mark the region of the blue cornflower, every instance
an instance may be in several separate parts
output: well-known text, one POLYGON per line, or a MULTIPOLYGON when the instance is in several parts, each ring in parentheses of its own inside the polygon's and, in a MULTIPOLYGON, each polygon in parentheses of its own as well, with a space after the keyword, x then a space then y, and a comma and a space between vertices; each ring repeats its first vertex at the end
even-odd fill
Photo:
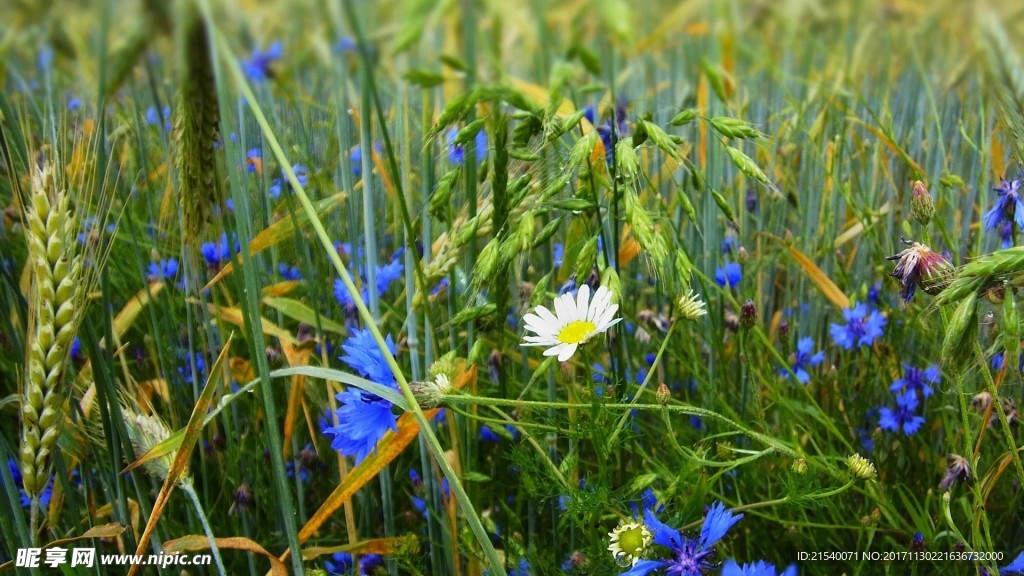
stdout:
POLYGON ((449 284, 448 278, 446 277, 441 279, 441 281, 431 290, 430 296, 435 296, 439 294, 447 288, 449 284))
POLYGON ((70 97, 67 102, 67 107, 69 111, 74 112, 80 109, 83 103, 81 99, 76 97, 70 97))
POLYGON ((553 246, 553 263, 554 267, 561 267, 563 262, 564 256, 564 245, 561 243, 555 243, 553 246))
MULTIPOLYGON (((388 429, 397 431, 397 420, 391 409, 391 403, 373 394, 352 387, 336 396, 341 404, 336 412, 339 424, 324 430, 325 435, 332 436, 332 448, 344 455, 354 456, 357 462, 363 460, 376 446, 388 429)), ((373 382, 398 389, 393 375, 369 330, 356 330, 341 347, 346 354, 340 358, 351 368, 373 382)), ((393 340, 389 334, 385 342, 392 355, 397 351, 393 340)))
POLYGON ((879 427, 884 430, 894 432, 902 431, 907 437, 915 434, 925 422, 924 417, 915 415, 919 402, 916 392, 912 390, 897 396, 896 408, 879 407, 879 427))
POLYGON ((663 569, 666 576, 700 576, 717 567, 713 561, 714 551, 713 546, 724 537, 731 527, 741 519, 743 515, 735 515, 719 502, 715 502, 708 511, 697 539, 691 539, 660 521, 651 510, 645 510, 644 523, 653 533, 653 542, 668 549, 670 553, 669 558, 662 560, 641 560, 621 576, 645 576, 656 570, 663 569))
POLYGON ((791 565, 784 571, 779 573, 774 566, 764 561, 759 561, 751 564, 739 565, 732 559, 727 560, 722 569, 721 576, 797 576, 797 570, 795 565, 791 565))
POLYGON ((518 566, 508 571, 508 576, 530 576, 531 572, 530 571, 531 568, 528 562, 525 558, 521 558, 518 564, 518 566))
POLYGON ((241 63, 244 71, 249 78, 254 81, 259 82, 273 76, 271 68, 271 64, 275 61, 281 58, 283 52, 281 42, 276 40, 264 51, 254 50, 249 59, 243 59, 241 63))
MULTIPOLYGON (((396 382, 394 376, 369 329, 362 329, 354 332, 342 345, 342 350, 346 353, 341 358, 349 367, 371 381, 385 386, 396 387, 396 382)), ((387 335, 385 342, 389 351, 392 355, 396 354, 396 347, 391 335, 387 335)))
POLYGON ((845 349, 849 350, 865 345, 871 346, 875 339, 882 336, 887 322, 886 318, 877 311, 872 309, 864 303, 860 303, 851 308, 843 309, 843 315, 847 323, 843 326, 835 323, 830 324, 830 333, 835 343, 845 349))
MULTIPOLYGON (((282 169, 282 176, 273 180, 267 194, 273 199, 279 198, 283 189, 291 190, 291 185, 282 169)), ((294 164, 292 169, 300 185, 305 189, 308 181, 308 170, 303 164, 294 164)))
POLYGON ((207 373, 204 354, 198 351, 190 356, 186 351, 179 354, 179 358, 181 362, 177 369, 183 380, 187 384, 203 383, 206 381, 207 373), (193 360, 195 369, 193 371, 193 360))
POLYGON ((722 287, 737 287, 742 278, 742 268, 740 264, 736 262, 727 262, 724 267, 717 268, 715 272, 715 283, 722 287))
POLYGON ((353 38, 347 37, 342 37, 334 46, 333 48, 336 53, 343 53, 347 52, 354 51, 359 47, 353 38))
MULTIPOLYGON (((334 280, 334 296, 339 305, 343 307, 349 307, 354 306, 354 302, 347 288, 342 280, 339 278, 334 280)), ((361 297, 364 302, 367 302, 369 298, 368 292, 365 286, 361 290, 361 297)))
POLYGON ((290 266, 285 263, 279 263, 278 269, 279 274, 286 280, 294 281, 301 280, 302 278, 300 270, 295 266, 290 266))
POLYGON ((330 558, 324 561, 324 568, 330 576, 344 576, 350 573, 353 563, 351 554, 342 552, 333 553, 330 558))
POLYGON ((938 365, 931 365, 923 370, 918 369, 904 363, 905 374, 903 378, 897 380, 891 385, 890 390, 895 393, 907 391, 920 391, 924 399, 930 397, 934 392, 933 388, 928 384, 939 384, 941 377, 941 373, 938 365))
POLYGON ((1016 179, 1008 181, 1002 178, 1000 185, 994 188, 998 196, 991 210, 984 215, 986 230, 993 230, 1005 221, 1014 221, 1018 228, 1024 228, 1024 201, 1019 194, 1023 181, 1016 179))
MULTIPOLYGON (((295 478, 296 463, 292 461, 287 461, 285 464, 286 476, 289 478, 295 478)), ((308 482, 310 478, 310 474, 309 470, 299 465, 299 478, 304 483, 308 482)))
POLYGON ((355 146, 350 153, 350 162, 353 174, 357 178, 361 178, 362 172, 362 154, 360 146, 355 146))
MULTIPOLYGON (((207 263, 210 270, 218 270, 224 262, 230 260, 233 255, 226 233, 223 232, 219 243, 215 242, 207 242, 201 245, 200 251, 207 263)), ((236 241, 234 249, 234 253, 240 252, 240 248, 236 241)))
POLYGON ((150 125, 159 125, 162 117, 163 121, 163 125, 166 132, 171 132, 171 124, 170 120, 171 114, 170 106, 164 106, 159 114, 155 106, 151 106, 147 108, 145 116, 145 122, 150 125))
POLYGON ((1006 249, 1011 247, 1014 245, 1013 238, 1013 221, 1008 220, 998 225, 998 232, 1001 242, 1001 248, 1006 249))
POLYGON ((735 252, 737 248, 737 239, 733 236, 728 236, 723 239, 722 252, 724 254, 729 254, 735 252))
POLYGON ((261 150, 258 148, 249 148, 246 153, 246 170, 250 173, 262 172, 262 163, 261 150))
POLYGON ((881 281, 877 281, 869 288, 867 296, 868 302, 871 306, 878 307, 882 304, 881 298, 883 285, 881 281))
POLYGON ((387 264, 376 269, 376 282, 378 295, 382 295, 386 293, 392 283, 402 278, 403 266, 399 258, 395 257, 387 264))
MULTIPOLYGON (((463 146, 453 144, 458 132, 458 128, 453 128, 447 132, 447 140, 449 155, 449 161, 454 165, 462 165, 465 159, 463 146)), ((486 156, 487 152, 487 139, 485 130, 480 130, 475 137, 475 152, 476 160, 479 164, 486 156)))
POLYGON ((156 262, 151 262, 148 267, 148 279, 151 281, 156 281, 173 280, 177 274, 179 265, 177 259, 172 258, 156 262))
POLYGON ((1024 574, 1024 552, 1022 552, 1008 565, 999 569, 999 575, 1010 574, 1024 574))
MULTIPOLYGON (((823 350, 813 354, 814 346, 814 340, 808 337, 800 339, 797 344, 797 350, 792 356, 792 365, 791 369, 800 383, 805 384, 809 381, 810 376, 805 367, 811 367, 819 365, 825 358, 825 354, 823 350)), ((782 375, 788 377, 790 372, 784 370, 779 370, 782 375)))
POLYGON ((76 336, 73 340, 70 349, 70 356, 73 361, 77 362, 81 362, 85 360, 85 356, 82 352, 82 345, 80 339, 76 336))
POLYGON ((37 64, 41 71, 46 71, 50 69, 54 60, 55 53, 52 47, 48 44, 44 44, 39 51, 37 64))
MULTIPOLYGON (((386 293, 392 283, 401 279, 404 268, 397 254, 388 264, 376 268, 376 275, 377 295, 382 296, 386 293)), ((340 306, 345 307, 354 306, 354 301, 348 291, 342 280, 339 278, 334 281, 334 295, 336 300, 340 306)), ((364 282, 364 286, 360 290, 360 296, 365 303, 369 300, 369 294, 364 282)))
POLYGON ((331 447, 343 455, 354 456, 357 463, 361 461, 374 450, 379 441, 389 429, 397 432, 397 420, 392 411, 391 403, 372 394, 352 388, 339 393, 336 397, 340 405, 336 411, 339 424, 322 431, 332 438, 331 447))
POLYGON ((485 441, 495 443, 500 443, 501 437, 493 431, 490 427, 485 424, 480 426, 479 433, 479 439, 485 441))
POLYGON ((640 510, 653 510, 655 514, 659 514, 663 512, 665 506, 659 505, 656 493, 650 488, 645 488, 641 494, 639 501, 631 502, 628 505, 635 518, 639 516, 640 510))

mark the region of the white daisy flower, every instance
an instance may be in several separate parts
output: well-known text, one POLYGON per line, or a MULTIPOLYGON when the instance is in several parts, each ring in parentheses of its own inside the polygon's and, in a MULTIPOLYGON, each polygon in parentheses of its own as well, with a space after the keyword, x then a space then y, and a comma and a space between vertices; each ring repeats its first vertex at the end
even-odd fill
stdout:
POLYGON ((621 320, 621 318, 613 318, 619 306, 611 303, 612 294, 605 286, 598 287, 591 301, 589 285, 583 284, 579 289, 575 301, 571 294, 564 294, 554 300, 554 314, 544 306, 538 306, 533 313, 525 314, 524 319, 527 330, 536 334, 524 336, 523 346, 547 346, 543 356, 557 356, 559 362, 565 362, 573 356, 579 345, 584 344, 596 335, 604 332, 621 320))

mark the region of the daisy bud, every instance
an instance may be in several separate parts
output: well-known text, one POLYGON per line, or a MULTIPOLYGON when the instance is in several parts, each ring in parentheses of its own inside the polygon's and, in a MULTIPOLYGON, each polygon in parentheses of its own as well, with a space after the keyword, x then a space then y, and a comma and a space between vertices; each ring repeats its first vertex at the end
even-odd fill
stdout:
POLYGON ((740 324, 743 329, 748 330, 756 324, 757 318, 757 312, 756 307, 752 299, 748 299, 741 307, 740 324))
POLYGON ((656 392, 656 398, 658 403, 662 405, 667 405, 667 404, 671 398, 671 394, 670 390, 666 384, 662 382, 659 385, 656 392))
POLYGON ((890 276, 899 280, 902 286, 900 293, 905 302, 909 302, 918 286, 929 294, 935 295, 943 289, 954 272, 953 264, 941 254, 934 252, 926 245, 914 241, 902 240, 906 245, 911 246, 886 260, 896 260, 897 264, 890 276))
POLYGON ((791 467, 792 472, 801 475, 806 474, 808 467, 806 461, 802 458, 797 458, 793 463, 791 467))
POLYGON ((860 479, 867 480, 874 479, 877 475, 877 471, 872 463, 858 454, 852 454, 847 460, 847 465, 850 472, 856 477, 860 479))
POLYGON ((926 187, 920 180, 914 182, 911 204, 911 210, 915 219, 923 225, 927 225, 930 221, 935 213, 935 207, 933 199, 926 187))
POLYGON ((455 388, 446 374, 440 373, 433 380, 421 382, 419 381, 414 381, 410 383, 410 387, 417 402, 422 408, 433 408, 443 404, 445 397, 455 392, 455 388))

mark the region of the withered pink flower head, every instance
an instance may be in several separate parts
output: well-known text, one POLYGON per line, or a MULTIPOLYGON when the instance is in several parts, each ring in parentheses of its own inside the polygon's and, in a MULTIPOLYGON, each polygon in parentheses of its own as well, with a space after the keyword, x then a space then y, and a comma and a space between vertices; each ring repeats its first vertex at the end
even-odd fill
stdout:
POLYGON ((896 254, 887 258, 887 260, 896 260, 897 264, 891 275, 900 281, 902 287, 900 293, 905 302, 909 302, 918 287, 922 288, 925 292, 933 295, 938 293, 944 286, 945 282, 953 272, 953 265, 946 257, 933 251, 925 244, 904 239, 900 240, 909 247, 896 254))

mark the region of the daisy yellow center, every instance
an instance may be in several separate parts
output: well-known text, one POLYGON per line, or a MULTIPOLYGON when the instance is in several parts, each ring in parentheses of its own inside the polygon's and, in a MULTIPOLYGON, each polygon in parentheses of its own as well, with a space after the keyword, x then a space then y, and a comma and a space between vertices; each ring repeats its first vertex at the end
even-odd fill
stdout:
POLYGON ((565 344, 578 344, 585 341, 596 329, 596 325, 592 322, 583 320, 577 320, 570 323, 560 330, 557 336, 558 341, 565 344))
POLYGON ((641 525, 637 527, 621 532, 618 539, 619 545, 623 552, 631 556, 638 557, 645 551, 646 547, 644 529, 641 525))

